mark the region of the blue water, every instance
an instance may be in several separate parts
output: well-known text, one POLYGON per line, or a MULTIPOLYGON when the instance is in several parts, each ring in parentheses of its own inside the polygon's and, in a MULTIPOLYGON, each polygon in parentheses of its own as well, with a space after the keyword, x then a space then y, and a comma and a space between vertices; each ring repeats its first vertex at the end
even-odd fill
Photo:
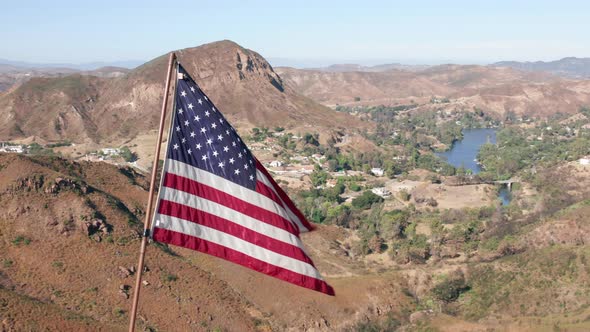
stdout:
POLYGON ((455 142, 450 150, 441 153, 437 153, 438 156, 446 160, 450 164, 457 168, 462 167, 469 169, 475 174, 479 173, 481 169, 480 165, 477 164, 475 160, 481 146, 488 142, 494 144, 496 143, 496 129, 486 128, 482 128, 480 129, 467 129, 463 131, 464 138, 460 141, 455 142))
POLYGON ((502 185, 498 193, 498 196, 501 201, 503 206, 505 206, 509 204, 512 198, 511 192, 508 189, 506 185, 502 185))
MULTIPOLYGON (((467 129, 463 131, 463 140, 455 142, 450 150, 442 153, 437 153, 438 156, 446 160, 450 164, 457 168, 462 167, 471 170, 473 174, 477 174, 482 170, 480 165, 475 161, 480 148, 484 144, 489 143, 496 144, 496 129, 486 128, 480 129, 467 129)), ((503 205, 509 205, 511 198, 511 194, 506 186, 502 186, 498 193, 498 197, 501 201, 503 205)))

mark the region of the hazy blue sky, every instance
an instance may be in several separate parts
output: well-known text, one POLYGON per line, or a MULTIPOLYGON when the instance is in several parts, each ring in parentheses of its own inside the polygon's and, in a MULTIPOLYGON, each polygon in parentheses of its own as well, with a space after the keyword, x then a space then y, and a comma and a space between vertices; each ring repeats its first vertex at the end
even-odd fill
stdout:
POLYGON ((3 1, 0 13, 0 58, 39 62, 78 62, 129 60, 148 60, 170 50, 194 46, 222 39, 231 39, 246 47, 257 51, 277 64, 292 61, 313 65, 318 63, 353 62, 369 64, 391 62, 418 63, 485 63, 502 60, 550 60, 567 56, 590 57, 590 1, 544 1, 455 1, 451 0, 366 1, 183 1, 64 0, 38 1, 3 1))

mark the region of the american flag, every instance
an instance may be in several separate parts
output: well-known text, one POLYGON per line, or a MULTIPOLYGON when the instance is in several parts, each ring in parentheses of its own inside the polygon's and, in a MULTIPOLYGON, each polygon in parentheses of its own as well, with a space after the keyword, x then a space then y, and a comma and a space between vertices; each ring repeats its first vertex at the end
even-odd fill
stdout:
POLYGON ((173 115, 160 189, 152 226, 151 235, 153 240, 188 248, 219 257, 291 283, 328 294, 334 295, 333 289, 323 279, 304 249, 299 237, 299 233, 313 230, 311 225, 247 147, 231 125, 198 86, 182 66, 178 65, 178 72, 173 115))

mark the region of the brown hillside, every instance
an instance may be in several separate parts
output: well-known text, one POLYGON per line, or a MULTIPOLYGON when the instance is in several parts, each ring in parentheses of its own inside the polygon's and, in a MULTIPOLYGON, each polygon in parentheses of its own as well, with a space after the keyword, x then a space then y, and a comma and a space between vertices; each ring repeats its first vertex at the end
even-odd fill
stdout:
MULTIPOLYGON (((0 249, 2 253, 0 265, 0 303, 7 303, 2 309, 3 329, 26 330, 44 328, 63 330, 125 330, 131 301, 126 297, 133 292, 134 272, 130 270, 136 262, 140 239, 138 219, 142 218, 146 195, 146 179, 131 170, 101 163, 77 163, 57 158, 37 158, 0 154, 0 249)), ((411 310, 411 299, 402 293, 403 279, 393 274, 374 275, 339 249, 336 241, 349 236, 336 227, 323 227, 304 238, 314 259, 336 289, 337 297, 331 297, 301 288, 206 255, 176 248, 162 250, 154 245, 149 245, 146 263, 149 269, 143 277, 149 284, 143 287, 139 314, 140 326, 165 331, 210 330, 218 328, 229 331, 264 330, 340 329, 367 318, 374 319, 389 312, 400 317, 402 311, 411 310)))
POLYGON ((278 68, 277 71, 285 81, 289 85, 299 92, 327 106, 344 105, 394 105, 416 103, 428 106, 431 97, 449 98, 450 102, 443 105, 434 105, 434 107, 443 107, 450 110, 479 108, 491 113, 502 115, 510 111, 531 116, 549 116, 557 112, 568 113, 578 112, 579 107, 590 104, 590 81, 576 81, 554 77, 541 73, 527 72, 499 67, 445 65, 428 68, 420 71, 409 71, 393 70, 382 72, 328 72, 287 68, 278 68))
MULTIPOLYGON (((70 326, 81 326, 85 322, 91 326, 112 326, 104 330, 123 330, 129 305, 126 294, 133 283, 133 273, 126 270, 134 265, 138 244, 138 221, 145 198, 144 180, 129 170, 98 164, 78 164, 51 158, 32 159, 9 155, 0 155, 1 226, 2 278, 3 297, 11 299, 10 306, 3 315, 9 326, 23 326, 26 321, 35 321, 41 327, 51 327, 51 316, 34 316, 36 312, 23 310, 32 301, 61 312, 61 319, 81 321, 70 326)), ((253 327, 253 318, 243 297, 207 273, 155 248, 151 248, 148 263, 149 270, 144 276, 150 283, 143 292, 142 311, 143 326, 157 325, 161 330, 173 330, 180 326, 190 329, 204 321, 213 326, 232 326, 238 329, 247 329, 253 327), (182 320, 169 320, 175 316, 182 320)), ((65 323, 58 330, 68 327, 65 323)))
POLYGON ((61 78, 34 78, 10 92, 0 97, 0 108, 2 115, 2 122, 0 126, 0 138, 5 139, 33 136, 38 136, 48 140, 60 140, 74 137, 81 142, 96 139, 96 131, 91 112, 100 96, 100 91, 104 88, 105 80, 91 76, 83 76, 77 74, 61 78))
MULTIPOLYGON (((35 78, 0 96, 0 139, 7 140, 35 135, 48 140, 60 140, 67 139, 77 142, 122 142, 141 134, 145 134, 157 128, 167 63, 167 56, 161 56, 133 70, 123 77, 113 78, 100 78, 76 75, 59 78, 35 78)), ((335 112, 300 95, 284 84, 282 79, 263 57, 230 41, 223 41, 177 51, 180 61, 195 78, 204 90, 237 127, 246 130, 254 126, 281 127, 325 133, 335 130, 366 126, 353 117, 335 112)))

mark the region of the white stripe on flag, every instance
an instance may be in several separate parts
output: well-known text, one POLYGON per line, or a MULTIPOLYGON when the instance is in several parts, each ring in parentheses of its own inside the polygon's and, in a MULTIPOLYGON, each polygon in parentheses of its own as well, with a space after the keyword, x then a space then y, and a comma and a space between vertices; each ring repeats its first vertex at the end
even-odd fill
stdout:
POLYGON ((303 247, 299 238, 283 229, 274 226, 263 222, 220 204, 191 194, 183 191, 171 188, 164 188, 163 193, 160 197, 165 200, 191 207, 230 221, 259 233, 298 247, 303 247))
POLYGON ((299 220, 293 220, 291 216, 287 211, 285 206, 281 206, 271 199, 257 192, 237 184, 224 178, 185 163, 172 159, 168 159, 166 172, 194 180, 203 184, 224 192, 229 193, 233 196, 244 201, 281 216, 292 223, 296 227, 299 229, 302 228, 298 226, 299 220))
POLYGON ((312 265, 290 257, 279 254, 275 252, 256 245, 226 233, 211 228, 178 218, 160 214, 156 214, 156 222, 155 227, 169 230, 198 238, 238 251, 246 255, 275 266, 289 270, 296 273, 311 277, 316 279, 323 280, 320 274, 312 265))

